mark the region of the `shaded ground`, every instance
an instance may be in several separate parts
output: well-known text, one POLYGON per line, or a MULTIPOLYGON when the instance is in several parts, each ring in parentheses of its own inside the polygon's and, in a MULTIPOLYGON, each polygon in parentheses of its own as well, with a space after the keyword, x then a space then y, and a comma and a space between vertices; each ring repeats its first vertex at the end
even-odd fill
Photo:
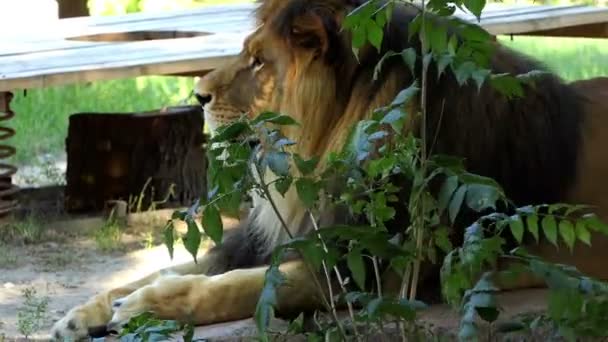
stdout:
MULTIPOLYGON (((27 309, 25 292, 35 290, 34 298, 38 300, 48 298, 48 306, 43 313, 40 328, 28 336, 33 339, 46 339, 53 322, 61 317, 72 307, 83 302, 94 294, 132 281, 158 269, 190 260, 190 257, 182 246, 176 246, 174 260, 170 259, 165 246, 158 243, 162 226, 171 213, 166 211, 152 218, 144 215, 138 220, 133 220, 127 229, 121 231, 120 249, 110 252, 101 250, 99 232, 105 221, 99 218, 58 223, 44 224, 44 232, 37 235, 30 234, 33 228, 21 228, 22 237, 28 237, 19 242, 15 234, 15 228, 8 225, 0 226, 0 242, 8 236, 12 238, 12 243, 0 243, 0 342, 23 339, 23 326, 29 316, 23 314, 27 309)), ((215 340, 250 341, 256 339, 257 331, 252 319, 196 328, 195 337, 215 340)), ((500 304, 506 317, 526 313, 535 313, 544 308, 545 290, 528 290, 520 292, 503 294, 500 304)), ((454 340, 448 336, 458 330, 459 320, 458 313, 445 306, 433 306, 423 313, 419 321, 444 336, 441 340, 454 340)), ((399 333, 390 332, 390 326, 383 341, 400 340, 399 333)), ((547 340, 548 335, 540 335, 514 340, 539 341, 547 340)), ((285 329, 287 322, 275 320, 275 331, 285 329)), ((290 336, 289 341, 305 341, 304 337, 298 338, 290 336)), ((286 340, 284 335, 278 340, 286 340)), ((107 337, 108 342, 115 340, 107 337)))
MULTIPOLYGON (((165 246, 158 244, 152 233, 159 233, 160 219, 152 230, 143 230, 138 227, 131 227, 121 234, 120 249, 112 251, 102 251, 94 233, 105 222, 99 219, 83 221, 79 232, 78 223, 71 223, 68 230, 60 223, 45 228, 44 233, 37 237, 39 241, 25 243, 14 240, 10 243, 0 243, 0 342, 3 336, 10 339, 24 336, 19 330, 19 312, 25 312, 26 308, 24 291, 35 290, 35 298, 40 299, 48 296, 48 307, 41 322, 42 328, 30 336, 34 338, 46 336, 53 322, 75 305, 81 303, 94 294, 134 280, 160 268, 186 261, 191 258, 183 248, 175 248, 174 260, 171 260, 165 246)), ((0 228, 0 237, 8 234, 0 228)))

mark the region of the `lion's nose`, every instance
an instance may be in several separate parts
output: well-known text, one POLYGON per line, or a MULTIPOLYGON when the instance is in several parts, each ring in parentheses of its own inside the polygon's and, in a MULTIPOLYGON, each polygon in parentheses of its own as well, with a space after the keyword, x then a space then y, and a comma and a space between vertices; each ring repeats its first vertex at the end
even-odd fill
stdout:
POLYGON ((199 103, 203 106, 212 101, 212 95, 210 94, 201 94, 195 93, 195 97, 199 103))

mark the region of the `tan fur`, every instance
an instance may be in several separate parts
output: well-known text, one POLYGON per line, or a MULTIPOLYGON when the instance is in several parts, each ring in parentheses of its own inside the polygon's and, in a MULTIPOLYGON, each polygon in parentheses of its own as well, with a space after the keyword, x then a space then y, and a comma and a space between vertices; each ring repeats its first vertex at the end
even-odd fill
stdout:
MULTIPOLYGON (((350 81, 358 62, 350 53, 341 62, 344 71, 337 80, 332 69, 317 61, 315 53, 289 46, 266 24, 289 0, 267 0, 258 13, 259 27, 246 41, 239 58, 230 64, 206 75, 197 83, 197 94, 211 95, 213 99, 204 105, 207 124, 213 129, 246 115, 254 116, 264 110, 272 110, 290 115, 300 122, 301 126, 288 128, 283 133, 298 143, 294 150, 306 157, 315 155, 324 156, 341 147, 352 124, 369 116, 372 110, 391 101, 397 92, 409 85, 396 73, 389 75, 373 98, 369 98, 370 84, 359 82, 346 92, 340 87, 342 81, 350 81)), ((88 328, 107 324, 120 324, 134 314, 146 310, 152 310, 162 318, 182 319, 195 324, 205 324, 252 316, 262 286, 266 267, 228 271, 223 274, 208 276, 213 265, 222 262, 220 255, 211 252, 199 260, 198 266, 192 263, 169 269, 173 275, 163 276, 164 272, 158 272, 132 284, 100 294, 85 304, 75 308, 56 324, 53 330, 57 337, 84 337, 88 328), (112 313, 112 304, 117 298, 121 305, 112 313)), ((608 160, 603 152, 608 144, 608 135, 603 132, 608 126, 608 113, 600 90, 594 90, 586 84, 580 86, 589 97, 584 139, 581 150, 580 176, 568 199, 575 202, 599 204, 601 217, 608 220, 608 193, 595 182, 608 175, 608 160)), ((279 311, 296 311, 319 306, 319 297, 312 276, 300 261, 283 264, 289 285, 281 288, 278 298, 279 311)), ((608 243, 600 241, 593 250, 576 247, 574 257, 563 249, 557 254, 554 247, 544 245, 533 248, 543 256, 558 261, 572 263, 599 278, 608 279, 608 270, 600 260, 608 260, 608 243)), ((287 238, 267 201, 254 197, 255 223, 268 251, 287 238)), ((305 212, 293 189, 278 201, 279 209, 289 228, 296 236, 305 212)), ((538 285, 538 280, 527 278, 514 285, 513 288, 538 285)), ((341 0, 326 0, 328 6, 336 6, 341 0)), ((316 22, 310 20, 299 24, 315 27, 316 22)), ((328 46, 321 42, 322 50, 328 46)), ((273 193, 274 198, 279 198, 279 194, 273 193)))

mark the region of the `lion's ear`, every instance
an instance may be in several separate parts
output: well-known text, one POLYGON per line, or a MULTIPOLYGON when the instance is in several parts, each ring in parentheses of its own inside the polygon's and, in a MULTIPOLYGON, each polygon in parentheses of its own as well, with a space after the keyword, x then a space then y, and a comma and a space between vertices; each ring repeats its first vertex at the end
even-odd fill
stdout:
POLYGON ((290 20, 286 20, 283 32, 289 42, 289 44, 295 48, 305 49, 314 51, 317 57, 328 57, 331 59, 331 50, 337 48, 339 44, 339 28, 335 13, 329 9, 324 7, 313 7, 291 12, 290 20))

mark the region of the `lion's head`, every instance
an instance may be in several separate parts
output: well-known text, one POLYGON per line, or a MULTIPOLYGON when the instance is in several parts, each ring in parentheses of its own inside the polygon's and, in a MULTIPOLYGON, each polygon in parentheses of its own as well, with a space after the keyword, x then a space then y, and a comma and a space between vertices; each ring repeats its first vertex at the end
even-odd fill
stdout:
POLYGON ((204 107, 207 122, 211 130, 246 115, 254 116, 263 111, 274 111, 292 116, 301 124, 284 133, 297 142, 301 153, 308 155, 321 152, 343 139, 348 125, 364 116, 372 102, 378 104, 385 102, 408 83, 406 79, 387 78, 381 86, 372 82, 373 65, 371 61, 379 56, 378 52, 370 48, 360 51, 358 61, 352 52, 350 35, 341 29, 342 22, 346 14, 353 9, 352 0, 267 0, 260 5, 256 13, 258 27, 245 41, 242 51, 235 60, 223 67, 208 74, 199 81, 196 89, 197 97, 204 107), (338 134, 327 135, 328 130, 338 134), (349 113, 349 118, 344 118, 344 113, 349 113))
MULTIPOLYGON (((357 6, 357 0, 264 0, 256 11, 257 29, 245 41, 243 50, 236 60, 201 79, 197 87, 198 94, 204 105, 208 123, 212 128, 246 114, 254 116, 265 109, 293 116, 301 124, 284 133, 297 143, 298 152, 304 155, 326 155, 328 151, 339 149, 353 124, 367 117, 374 109, 389 103, 399 91, 411 85, 414 78, 400 58, 386 59, 378 76, 374 79, 374 69, 386 51, 401 51, 412 47, 421 53, 415 39, 408 39, 408 24, 418 12, 410 6, 395 8, 392 19, 385 27, 383 43, 380 52, 369 45, 359 50, 357 58, 353 53, 350 31, 342 29, 344 17, 357 6)), ((576 166, 581 140, 582 108, 580 98, 553 74, 540 77, 536 82, 537 87, 527 87, 523 98, 509 100, 486 83, 480 90, 472 83, 460 87, 453 73, 446 71, 438 78, 436 65, 431 64, 427 96, 428 137, 432 137, 433 151, 465 158, 470 171, 496 178, 516 202, 559 201, 576 178, 576 166), (529 175, 540 175, 535 180, 529 175)), ((542 65, 493 42, 496 48, 489 67, 495 73, 523 74, 532 70, 545 69, 542 65)), ((420 58, 416 58, 416 78, 420 78, 420 58)))

